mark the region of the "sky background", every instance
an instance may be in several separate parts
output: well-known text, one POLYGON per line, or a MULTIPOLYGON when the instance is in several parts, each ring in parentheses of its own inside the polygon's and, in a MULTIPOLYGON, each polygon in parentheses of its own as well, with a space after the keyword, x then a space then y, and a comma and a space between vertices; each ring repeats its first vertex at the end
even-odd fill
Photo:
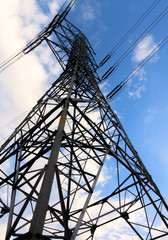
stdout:
MULTIPOLYGON (((168 119, 168 43, 143 69, 132 78, 124 90, 110 103, 113 110, 115 110, 130 139, 167 202, 168 204, 168 129, 167 125, 168 119)), ((0 76, 0 146, 10 134, 29 110, 33 107, 41 96, 49 88, 51 83, 58 77, 61 72, 59 65, 55 62, 49 49, 43 45, 20 60, 5 71, 0 76)), ((154 1, 152 0, 102 0, 78 0, 75 6, 66 18, 85 33, 96 53, 95 60, 99 63, 108 54, 154 1)), ((0 62, 2 62, 23 47, 27 43, 51 21, 64 1, 60 0, 1 0, 0 17, 0 30, 1 34, 0 43, 0 62)), ((105 95, 124 79, 148 53, 162 41, 167 36, 168 22, 167 14, 162 20, 137 46, 120 65, 116 72, 108 79, 101 84, 101 89, 105 95)), ((161 0, 155 9, 129 37, 104 66, 98 70, 100 77, 105 73, 154 20, 167 6, 167 0, 161 0)))

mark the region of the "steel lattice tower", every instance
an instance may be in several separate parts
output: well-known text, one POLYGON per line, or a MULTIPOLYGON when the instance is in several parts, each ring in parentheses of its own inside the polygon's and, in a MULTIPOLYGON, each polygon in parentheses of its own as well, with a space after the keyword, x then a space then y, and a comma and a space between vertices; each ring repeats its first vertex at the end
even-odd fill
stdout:
POLYGON ((151 177, 131 143, 126 134, 117 116, 110 107, 98 86, 99 78, 96 72, 97 66, 93 56, 94 52, 84 34, 78 29, 65 19, 65 11, 61 15, 57 15, 53 22, 42 32, 24 50, 24 55, 45 40, 64 70, 60 76, 39 101, 0 149, 0 157, 1 170, 8 161, 11 167, 7 172, 1 171, 0 186, 3 191, 8 191, 11 197, 9 203, 2 198, 0 204, 2 220, 8 214, 8 223, 6 240, 13 239, 35 240, 50 239, 64 239, 68 240, 81 239, 95 239, 97 230, 107 224, 124 221, 134 235, 133 239, 158 239, 168 235, 168 207, 151 177), (108 194, 97 199, 94 194, 95 188, 100 176, 102 169, 107 158, 113 164, 112 175, 113 176, 108 194))

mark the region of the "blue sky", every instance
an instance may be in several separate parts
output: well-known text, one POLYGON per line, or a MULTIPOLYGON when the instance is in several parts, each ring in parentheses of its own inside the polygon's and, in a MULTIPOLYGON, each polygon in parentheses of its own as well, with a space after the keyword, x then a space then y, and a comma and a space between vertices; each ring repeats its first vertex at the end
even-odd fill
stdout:
MULTIPOLYGON (((122 91, 118 97, 111 102, 111 106, 117 113, 129 137, 142 159, 150 173, 159 187, 164 197, 168 198, 167 183, 168 177, 168 130, 167 126, 168 118, 168 96, 167 92, 168 88, 167 81, 168 71, 167 67, 168 59, 168 50, 166 45, 142 70, 138 75, 133 78, 131 83, 122 91)), ((125 1, 121 0, 117 1, 106 0, 104 1, 78 1, 74 10, 69 16, 70 20, 81 29, 85 32, 96 52, 95 60, 99 63, 118 42, 149 7, 154 1, 145 1, 131 0, 125 1), (81 21, 82 16, 86 21, 81 21)), ((135 67, 143 58, 143 55, 151 49, 167 36, 167 25, 168 15, 150 32, 136 49, 129 54, 127 58, 123 61, 118 69, 107 81, 103 82, 102 90, 105 94, 124 79, 135 67)), ((167 1, 163 0, 157 6, 143 22, 131 35, 111 58, 99 71, 101 77, 127 49, 152 22, 167 6, 167 1)))
MULTIPOLYGON (((110 103, 112 108, 118 115, 131 141, 166 200, 168 203, 168 190, 167 186, 168 178, 168 129, 167 125, 168 119, 168 66, 168 46, 166 45, 137 75, 133 77, 125 89, 110 103)), ((21 120, 21 118, 14 122, 13 119, 21 115, 29 110, 49 87, 50 83, 54 81, 59 75, 61 71, 59 65, 55 63, 49 51, 45 49, 45 46, 40 46, 36 53, 31 53, 19 61, 0 75, 0 99, 1 103, 0 108, 1 115, 0 124, 0 144, 8 136, 21 120), (46 70, 46 63, 50 63, 49 71, 46 70), (5 125, 12 120, 12 124, 5 125)), ((116 0, 78 0, 74 8, 66 18, 85 33, 92 45, 96 53, 95 58, 98 64, 111 50, 153 2, 153 0, 116 0)), ((40 0, 7 0, 2 3, 0 14, 0 30, 2 34, 0 41, 0 61, 2 62, 22 47, 38 33, 44 26, 48 24, 60 7, 63 1, 49 0, 50 1, 40 0)), ((121 64, 116 72, 108 79, 102 83, 101 88, 105 95, 124 79, 154 46, 156 46, 167 36, 168 16, 166 15, 162 21, 158 24, 128 56, 121 64)), ((167 6, 167 0, 161 0, 158 5, 142 24, 136 29, 110 59, 106 65, 99 69, 98 73, 102 76, 117 60, 149 25, 167 6)))

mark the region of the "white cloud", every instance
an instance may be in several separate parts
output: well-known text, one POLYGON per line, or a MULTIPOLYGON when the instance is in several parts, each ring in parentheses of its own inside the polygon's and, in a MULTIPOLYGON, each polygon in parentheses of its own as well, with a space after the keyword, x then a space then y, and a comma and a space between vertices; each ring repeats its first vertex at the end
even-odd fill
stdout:
POLYGON ((144 68, 141 69, 137 72, 135 76, 137 76, 140 83, 141 82, 146 81, 147 80, 146 75, 146 70, 145 72, 144 68))
POLYGON ((102 171, 98 180, 98 185, 99 183, 101 188, 105 187, 106 183, 110 181, 108 180, 111 180, 112 179, 110 170, 108 169, 106 165, 102 168, 102 171))
POLYGON ((44 26, 48 24, 49 18, 41 12, 41 11, 38 6, 36 1, 34 0, 29 1, 25 0, 21 0, 19 4, 19 16, 21 17, 22 21, 22 30, 20 35, 26 39, 29 40, 31 40, 31 38, 34 38, 36 34, 37 34, 42 30, 42 26, 44 26))
MULTIPOLYGON (((1 113, 1 120, 0 125, 2 125, 10 119, 19 114, 32 107, 48 86, 47 85, 47 77, 51 76, 52 73, 58 75, 60 70, 55 62, 51 58, 51 54, 47 49, 42 46, 37 50, 37 56, 32 52, 2 74, 0 78, 0 98, 1 104, 0 109, 1 113), (45 69, 45 64, 50 63, 50 75, 45 69)), ((18 49, 24 45, 26 41, 31 39, 41 29, 41 25, 45 24, 48 18, 42 14, 35 0, 6 0, 1 4, 0 13, 0 21, 4 23, 4 24, 0 26, 0 31, 4 33, 0 40, 0 59, 5 59, 18 49)), ((131 239, 128 231, 121 237, 119 234, 121 230, 121 224, 115 225, 112 222, 112 225, 103 227, 104 228, 97 233, 97 239, 104 239, 105 234, 107 234, 107 239, 115 239, 114 234, 116 235, 116 239, 131 239), (112 232, 111 229, 115 229, 115 232, 112 232)), ((95 10, 90 5, 86 5, 86 10, 83 16, 84 19, 89 20, 94 20, 96 16, 95 10)), ((105 168, 102 173, 99 180, 99 184, 104 185, 109 177, 109 169, 105 168)), ((51 13, 55 15, 55 12, 59 10, 59 6, 54 0, 49 4, 51 13)), ((140 86, 132 95, 140 97, 146 86, 140 86)), ((1 223, 0 227, 1 231, 0 240, 4 240, 5 229, 5 225, 1 223)), ((92 118, 96 122, 98 117, 96 112, 92 118)), ((85 196, 80 196, 76 201, 81 203, 80 200, 85 196)), ((94 194, 96 200, 100 193, 94 194)), ((141 76, 141 82, 144 77, 141 76)))
MULTIPOLYGON (((48 4, 50 12, 50 16, 51 15, 54 17, 61 8, 63 5, 64 7, 68 6, 69 2, 70 4, 70 0, 64 1, 66 0, 61 0, 57 1, 53 0, 48 3, 48 4)), ((73 7, 74 9, 74 6, 73 7)))
POLYGON ((99 10, 100 8, 100 7, 99 3, 95 2, 92 6, 90 3, 91 2, 86 1, 82 3, 81 6, 82 13, 82 17, 84 21, 91 21, 96 19, 98 14, 100 14, 99 10))
MULTIPOLYGON (((35 105, 37 101, 45 92, 50 87, 50 83, 48 86, 48 77, 52 82, 56 79, 60 72, 60 68, 53 57, 51 50, 44 45, 39 47, 34 53, 34 51, 25 56, 0 74, 0 110, 1 114, 0 123, 0 145, 2 145, 6 138, 10 135, 25 116, 31 108, 35 105), (53 70, 48 73, 46 69, 46 64, 49 64, 49 70, 53 70), (10 121, 23 113, 22 116, 17 118, 17 121, 10 121), (53 73, 55 77, 52 77, 53 73), (9 122, 11 124, 5 124, 9 122)), ((1 3, 0 14, 0 23, 1 21, 0 30, 3 33, 0 39, 0 62, 4 61, 18 50, 20 49, 44 28, 44 25, 48 25, 48 17, 44 15, 35 0, 15 0, 17 1, 7 0, 1 3)), ((1 231, 0 240, 4 240, 5 236, 7 221, 4 216, 1 221, 0 228, 1 231)), ((9 162, 6 162, 2 167, 5 172, 9 170, 9 162)), ((7 189, 1 189, 1 197, 5 196, 3 192, 7 189)), ((6 202, 6 197, 4 201, 6 202)))
MULTIPOLYGON (((0 112, 2 113, 0 121, 0 127, 10 120, 34 106, 39 98, 40 98, 49 87, 48 82, 54 81, 61 71, 60 67, 53 56, 51 50, 44 45, 42 45, 34 52, 32 52, 25 56, 6 70, 0 75, 0 99, 1 103, 0 108, 0 112), (46 64, 49 67, 46 69, 46 64)), ((6 0, 1 4, 0 13, 0 22, 5 24, 0 24, 0 31, 3 33, 0 39, 0 60, 1 62, 5 60, 13 54, 19 49, 20 49, 44 28, 44 26, 48 24, 49 18, 42 13, 42 11, 35 0, 15 0, 17 1, 6 0)), ((0 140, 1 140, 8 136, 11 132, 10 128, 13 129, 17 126, 13 125, 5 129, 3 133, 0 132, 0 140)))
POLYGON ((60 2, 53 0, 49 5, 50 12, 53 16, 54 15, 59 11, 60 7, 60 5, 61 7, 64 2, 63 0, 58 1, 60 2))
POLYGON ((141 98, 143 92, 147 91, 146 90, 145 82, 147 81, 146 72, 143 67, 142 69, 141 69, 137 72, 135 74, 135 78, 136 76, 137 80, 130 79, 129 83, 129 87, 128 91, 129 97, 132 97, 134 99, 141 98))
POLYGON ((1 230, 0 236, 0 240, 4 240, 5 239, 6 229, 6 224, 0 223, 0 232, 1 230))
MULTIPOLYGON (((137 46, 133 52, 132 61, 137 64, 141 63, 156 47, 157 49, 157 45, 154 39, 154 36, 152 35, 147 35, 137 46)), ((129 88, 128 93, 130 98, 131 97, 134 99, 141 98, 142 93, 146 90, 145 82, 147 81, 146 71, 143 66, 143 68, 140 68, 136 73, 137 68, 135 68, 135 70, 134 79, 136 76, 137 80, 135 80, 131 79, 131 80, 129 83, 129 88)), ((158 56, 156 55, 149 61, 151 62, 155 62, 158 60, 158 56)))
POLYGON ((83 9, 83 16, 84 20, 94 20, 96 18, 95 13, 93 9, 92 7, 91 9, 91 6, 87 4, 85 5, 85 9, 83 9))
POLYGON ((155 114, 156 116, 157 111, 154 109, 149 108, 148 110, 147 108, 147 112, 144 120, 145 123, 151 123, 153 121, 155 114))
POLYGON ((144 60, 157 46, 157 45, 154 40, 154 37, 151 35, 147 35, 137 46, 134 51, 133 55, 132 60, 136 62, 140 62, 144 60))
POLYGON ((146 89, 145 85, 140 85, 142 86, 137 86, 139 87, 132 89, 134 90, 129 90, 128 92, 130 97, 134 98, 132 99, 141 98, 142 93, 146 90, 146 89))

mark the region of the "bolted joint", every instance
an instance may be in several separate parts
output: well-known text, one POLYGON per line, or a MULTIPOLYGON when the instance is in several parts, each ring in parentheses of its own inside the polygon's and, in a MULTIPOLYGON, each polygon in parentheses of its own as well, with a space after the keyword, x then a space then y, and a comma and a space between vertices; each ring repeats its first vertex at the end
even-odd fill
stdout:
POLYGON ((1 213, 0 217, 1 217, 10 211, 10 209, 6 206, 5 206, 1 208, 1 212, 0 213, 1 213))
POLYGON ((97 227, 98 226, 94 224, 93 226, 92 224, 91 231, 91 235, 93 236, 97 227))
POLYGON ((121 217, 125 219, 126 220, 130 219, 129 218, 129 216, 127 212, 122 212, 121 215, 121 217))

